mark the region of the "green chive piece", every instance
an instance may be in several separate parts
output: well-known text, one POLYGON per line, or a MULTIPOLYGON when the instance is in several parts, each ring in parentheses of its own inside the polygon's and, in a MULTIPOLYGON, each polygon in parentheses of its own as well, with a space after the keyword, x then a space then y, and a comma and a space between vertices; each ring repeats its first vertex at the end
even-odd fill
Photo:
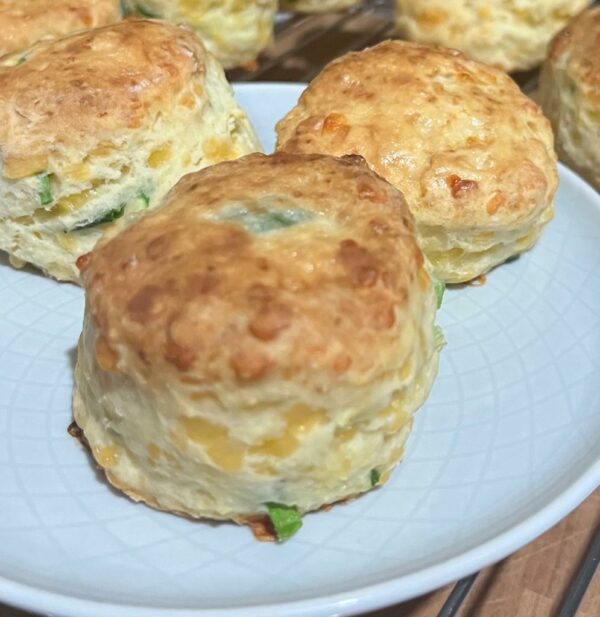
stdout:
POLYGON ((125 208, 125 204, 123 204, 119 207, 109 211, 105 214, 98 218, 90 222, 79 224, 74 227, 72 231, 86 229, 98 225, 111 222, 122 217, 124 213, 125 208))
POLYGON ((381 475, 379 471, 375 468, 373 468, 370 473, 371 488, 372 487, 374 487, 378 485, 380 481, 381 477, 381 475))
POLYGON ((440 352, 447 344, 443 331, 440 326, 435 325, 434 328, 434 343, 436 351, 440 352))
POLYGON ((39 186, 38 193, 41 205, 47 205, 53 202, 53 197, 50 184, 49 176, 47 172, 43 172, 37 175, 39 182, 39 186))
POLYGON ((234 207, 220 214, 218 218, 220 220, 230 221, 238 224, 251 234, 260 234, 275 231, 303 223, 314 217, 314 213, 304 209, 299 208, 291 209, 262 209, 249 210, 245 208, 234 207))
POLYGON ((437 309, 441 308, 443 301, 444 295, 446 288, 446 286, 444 282, 438 279, 434 279, 434 289, 437 301, 437 309))
POLYGON ((157 15, 143 5, 141 4, 137 4, 136 7, 136 11, 141 15, 148 18, 158 18, 158 15, 157 15))
POLYGON ((285 541, 292 537, 302 526, 302 520, 300 514, 295 506, 288 506, 281 504, 270 502, 266 504, 268 510, 268 514, 271 521, 279 542, 285 541))
POLYGON ((138 196, 144 203, 144 208, 148 208, 150 201, 150 197, 143 191, 138 192, 138 196))

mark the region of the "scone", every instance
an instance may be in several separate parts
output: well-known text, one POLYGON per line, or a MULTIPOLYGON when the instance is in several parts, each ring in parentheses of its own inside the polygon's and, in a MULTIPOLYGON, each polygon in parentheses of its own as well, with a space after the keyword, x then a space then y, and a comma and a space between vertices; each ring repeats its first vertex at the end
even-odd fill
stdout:
POLYGON ((545 57, 548 44, 554 35, 578 13, 590 4, 592 0, 521 0, 517 2, 504 0, 408 0, 396 0, 396 19, 400 34, 411 41, 440 45, 461 50, 475 60, 493 65, 506 71, 517 71, 530 69, 540 64, 545 57))
POLYGON ((583 13, 555 38, 550 47, 549 55, 542 69, 540 80, 540 102, 553 127, 559 156, 600 191, 600 56, 600 9, 596 8, 583 13))
POLYGON ((186 28, 149 20, 128 20, 112 26, 83 32, 29 49, 23 62, 21 54, 5 56, 0 62, 0 249, 9 252, 14 266, 28 261, 56 279, 78 281, 77 256, 89 251, 104 233, 122 228, 146 209, 154 207, 183 174, 261 149, 246 116, 235 103, 232 92, 217 61, 205 51, 198 39, 186 28))
POLYGON ((277 125, 278 149, 288 152, 320 152, 334 155, 361 154, 373 169, 402 191, 416 220, 418 239, 438 278, 449 283, 461 283, 476 278, 507 259, 532 247, 553 213, 553 198, 557 185, 557 170, 551 128, 538 106, 525 96, 506 74, 468 59, 459 52, 398 41, 389 41, 361 52, 349 54, 329 64, 303 93, 297 106, 277 125))
POLYGON ((58 38, 83 29, 99 27, 119 21, 122 17, 121 6, 118 0, 0 0, 0 55, 25 50, 42 38, 58 38))
POLYGON ((225 68, 233 68, 253 61, 265 47, 269 45, 272 39, 274 21, 278 0, 124 0, 124 5, 129 12, 164 19, 174 23, 183 23, 191 27, 202 40, 209 51, 213 53, 225 68))
POLYGON ((357 4, 362 0, 280 0, 280 5, 283 10, 311 13, 334 11, 345 9, 357 4))
POLYGON ((437 369, 436 298, 413 232, 413 221, 401 193, 369 170, 360 157, 333 158, 317 155, 255 154, 186 176, 169 193, 160 208, 79 260, 86 294, 86 309, 75 374, 74 418, 111 483, 134 498, 159 508, 199 518, 230 519, 240 523, 260 520, 272 508, 300 514, 358 494, 385 480, 402 456, 414 412, 427 397, 437 369))

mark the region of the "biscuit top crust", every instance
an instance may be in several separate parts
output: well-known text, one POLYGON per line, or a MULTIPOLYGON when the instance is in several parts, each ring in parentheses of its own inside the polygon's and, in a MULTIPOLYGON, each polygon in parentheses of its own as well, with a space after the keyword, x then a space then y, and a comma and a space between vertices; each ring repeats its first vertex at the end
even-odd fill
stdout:
POLYGON ((413 302, 428 302, 432 291, 413 232, 413 221, 401 193, 368 169, 360 157, 333 158, 318 155, 254 154, 185 176, 171 191, 158 209, 79 260, 89 311, 94 320, 102 347, 119 357, 116 370, 162 375, 174 370, 197 383, 244 383, 275 377, 298 380, 313 373, 365 379, 386 369, 386 358, 398 356, 399 338, 413 302))
POLYGON ((189 87, 190 78, 204 71, 206 55, 201 43, 190 30, 158 21, 129 19, 115 25, 83 32, 49 43, 40 43, 23 54, 24 61, 14 64, 14 56, 6 56, 0 63, 0 152, 4 165, 3 174, 9 177, 21 177, 45 169, 45 164, 52 153, 72 149, 85 151, 104 139, 114 138, 114 133, 137 129, 174 104, 179 93, 189 87))
POLYGON ((558 180, 551 128, 539 107, 521 92, 511 78, 498 70, 470 60, 460 52, 399 41, 388 41, 363 51, 348 54, 328 65, 303 93, 297 106, 278 125, 278 149, 288 152, 322 152, 335 155, 360 153, 380 175, 402 190, 418 225, 442 225, 448 229, 474 229, 491 230, 517 228, 537 215, 551 204, 558 180))
POLYGON ((0 0, 0 55, 26 49, 43 37, 56 38, 83 29, 104 26, 117 21, 121 18, 120 0, 0 0))
POLYGON ((578 16, 564 29, 555 37, 551 44, 547 61, 554 65, 561 64, 582 88, 597 90, 600 89, 600 8, 596 8, 585 11, 578 16))

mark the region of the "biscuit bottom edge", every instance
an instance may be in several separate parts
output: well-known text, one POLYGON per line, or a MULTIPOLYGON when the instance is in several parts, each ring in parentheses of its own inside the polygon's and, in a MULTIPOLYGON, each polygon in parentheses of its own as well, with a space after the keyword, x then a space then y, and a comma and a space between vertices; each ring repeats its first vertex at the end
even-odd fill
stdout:
MULTIPOLYGON (((143 504, 158 511, 176 515, 192 522, 202 522, 212 524, 234 524, 248 527, 256 540, 263 542, 278 542, 278 534, 272 522, 267 513, 253 513, 232 517, 224 516, 219 518, 212 516, 201 516, 186 509, 177 510, 160 504, 154 496, 142 492, 124 483, 100 464, 94 455, 94 452, 84 432, 74 418, 66 429, 69 435, 75 439, 85 451, 95 469, 102 473, 109 485, 134 502, 143 504)), ((379 488, 386 484, 390 477, 393 470, 404 458, 404 447, 400 456, 393 466, 374 482, 370 489, 350 494, 344 497, 303 512, 302 515, 329 512, 334 506, 344 506, 357 499, 366 493, 379 488)))
POLYGON ((431 271, 436 278, 448 284, 462 284, 475 280, 501 265, 516 258, 534 247, 540 239, 545 227, 553 217, 553 205, 549 205, 530 225, 510 231, 496 232, 482 232, 478 234, 465 234, 463 238, 459 233, 441 235, 432 231, 432 228, 424 227, 419 230, 419 242, 431 266, 431 271))

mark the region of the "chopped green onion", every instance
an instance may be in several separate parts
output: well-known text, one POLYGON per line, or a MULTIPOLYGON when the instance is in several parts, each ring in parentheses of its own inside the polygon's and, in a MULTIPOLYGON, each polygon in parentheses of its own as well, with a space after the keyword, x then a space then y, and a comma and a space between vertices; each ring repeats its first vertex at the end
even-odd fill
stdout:
POLYGON ((268 510, 268 514, 276 534, 278 542, 282 542, 293 536, 302 526, 302 522, 300 514, 295 506, 288 506, 281 504, 270 502, 266 504, 268 510))
POLYGON ((23 63, 27 60, 28 55, 26 54, 24 54, 20 56, 15 66, 17 66, 23 63))
POLYGON ((39 188, 38 193, 41 205, 45 205, 49 204, 53 202, 53 197, 50 184, 49 177, 47 172, 43 172, 37 175, 39 182, 39 188))
POLYGON ((74 227, 72 231, 78 230, 85 229, 98 225, 111 222, 122 217, 124 213, 125 207, 125 203, 119 207, 109 211, 105 214, 98 218, 90 222, 79 224, 74 227))
POLYGON ((127 16, 131 13, 129 9, 125 0, 120 0, 120 6, 122 18, 127 16))
POLYGON ((374 487, 379 484, 381 476, 379 471, 375 468, 371 470, 370 475, 371 487, 374 487))
POLYGON ((158 15, 157 15, 143 5, 138 3, 136 6, 136 11, 141 15, 148 18, 158 18, 158 15))
POLYGON ((447 343, 442 328, 436 325, 434 328, 434 343, 436 351, 440 352, 444 347, 447 343))
POLYGON ((446 287, 445 283, 442 281, 437 279, 433 279, 434 285, 434 289, 437 301, 437 309, 441 308, 446 287))
POLYGON ((296 225, 304 222, 314 217, 314 213, 300 208, 288 209, 263 209, 249 210, 245 208, 234 207, 219 215, 219 220, 224 220, 237 223, 250 233, 255 234, 265 233, 296 225))
POLYGON ((146 208, 148 207, 150 202, 150 198, 144 191, 140 191, 138 194, 138 196, 144 203, 144 207, 146 208))

